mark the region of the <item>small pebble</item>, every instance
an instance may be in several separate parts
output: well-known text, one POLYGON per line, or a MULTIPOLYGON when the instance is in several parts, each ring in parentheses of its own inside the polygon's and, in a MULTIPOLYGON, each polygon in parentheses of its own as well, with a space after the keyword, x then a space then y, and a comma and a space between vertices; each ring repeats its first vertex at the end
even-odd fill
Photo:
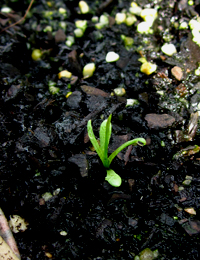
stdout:
POLYGON ((182 69, 180 67, 176 66, 172 68, 171 71, 173 76, 179 81, 182 79, 183 75, 182 69))
POLYGON ((113 52, 108 52, 106 56, 106 62, 111 63, 109 62, 114 62, 118 60, 119 60, 119 55, 117 53, 113 52))
POLYGON ((177 53, 177 52, 176 48, 174 44, 165 43, 161 48, 162 52, 167 55, 170 56, 171 56, 176 53, 177 53))

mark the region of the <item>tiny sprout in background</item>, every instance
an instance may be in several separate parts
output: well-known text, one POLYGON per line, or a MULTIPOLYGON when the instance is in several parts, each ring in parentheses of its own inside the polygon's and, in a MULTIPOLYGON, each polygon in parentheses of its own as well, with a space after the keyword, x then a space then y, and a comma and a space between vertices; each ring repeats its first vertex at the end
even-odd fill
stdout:
POLYGON ((80 38, 83 36, 85 31, 87 27, 87 20, 78 20, 75 22, 76 30, 75 28, 74 33, 75 37, 80 38))
POLYGON ((71 91, 67 93, 65 97, 67 98, 73 93, 71 91))
POLYGON ((134 15, 128 14, 125 22, 127 26, 132 26, 137 20, 137 19, 134 15))
POLYGON ((156 9, 150 8, 145 8, 147 9, 143 9, 140 14, 140 15, 144 20, 144 21, 148 22, 152 25, 154 21, 157 17, 158 16, 157 11, 156 9))
POLYGON ((200 46, 200 21, 199 17, 197 18, 192 18, 189 23, 189 26, 191 31, 192 37, 193 35, 192 41, 196 43, 196 44, 200 46))
POLYGON ((98 23, 99 20, 98 16, 93 16, 91 19, 92 22, 94 23, 98 23))
POLYGON ((88 78, 92 76, 94 72, 96 67, 95 68, 95 63, 88 63, 88 64, 84 66, 83 71, 83 76, 84 78, 88 78))
POLYGON ((179 30, 189 29, 188 28, 188 23, 186 21, 182 21, 184 22, 181 22, 179 26, 179 30))
POLYGON ((165 147, 165 142, 164 141, 160 141, 162 142, 160 143, 162 147, 165 147))
POLYGON ((52 26, 48 26, 50 25, 46 26, 43 30, 45 32, 52 32, 53 30, 52 26))
POLYGON ((189 0, 188 2, 188 6, 189 4, 190 6, 194 5, 194 1, 193 0, 189 0))
POLYGON ((79 7, 82 14, 85 14, 89 12, 89 8, 88 4, 84 1, 80 1, 79 3, 79 7))
POLYGON ((84 32, 86 30, 87 26, 87 20, 77 20, 75 23, 76 28, 78 28, 82 30, 84 32))
POLYGON ((130 9, 129 7, 129 12, 132 14, 139 16, 140 16, 142 10, 143 9, 136 4, 138 3, 132 2, 131 5, 130 9))
POLYGON ((67 36, 67 39, 65 43, 68 47, 71 47, 75 42, 75 38, 72 36, 67 36))
POLYGON ((139 16, 145 20, 137 25, 137 31, 142 34, 151 34, 153 33, 153 29, 151 29, 153 23, 157 17, 157 10, 152 8, 141 9, 141 8, 136 5, 138 4, 134 5, 128 10, 131 12, 131 13, 139 16))
POLYGON ((56 87, 56 82, 50 81, 48 83, 49 88, 49 92, 54 95, 55 94, 57 94, 60 90, 60 88, 56 87))
POLYGON ((56 94, 61 90, 57 87, 51 86, 49 88, 49 92, 54 95, 55 94, 56 94))
POLYGON ((126 35, 121 35, 121 38, 124 42, 124 44, 127 50, 128 50, 133 46, 134 42, 133 38, 125 36, 126 35))
POLYGON ((77 28, 74 30, 74 34, 76 38, 81 38, 84 34, 83 30, 79 28, 77 28))
POLYGON ((140 70, 141 72, 147 74, 145 75, 149 75, 155 72, 157 68, 157 65, 149 62, 146 62, 142 64, 140 68, 140 70))
POLYGON ((109 20, 108 15, 104 14, 102 15, 101 15, 98 23, 96 25, 95 23, 95 28, 99 30, 109 25, 109 20))
POLYGON ((2 7, 1 10, 2 13, 11 13, 12 11, 13 10, 9 7, 2 7))
POLYGON ((153 251, 151 249, 147 248, 144 249, 144 250, 139 253, 139 255, 136 255, 134 259, 135 260, 153 260, 157 258, 158 258, 159 254, 158 249, 157 249, 153 251))
POLYGON ((126 102, 126 107, 134 106, 139 104, 139 101, 136 99, 127 99, 126 102))
POLYGON ((137 32, 143 34, 152 34, 153 32, 151 28, 151 24, 149 22, 145 21, 141 22, 137 25, 137 32))
POLYGON ((42 56, 43 53, 42 52, 40 49, 34 49, 31 56, 34 61, 40 60, 42 56))
POLYGON ((126 21, 126 14, 124 13, 117 13, 115 17, 115 20, 117 24, 125 23, 126 21))
POLYGON ((195 75, 198 76, 200 76, 200 65, 195 71, 195 75))
POLYGON ((67 70, 64 70, 58 73, 58 77, 59 79, 63 77, 67 78, 71 78, 72 74, 72 73, 67 70))
POLYGON ((117 87, 119 88, 115 88, 114 91, 115 95, 118 96, 124 96, 126 94, 126 90, 122 87, 117 87))
POLYGON ((63 29, 65 31, 67 27, 67 23, 63 21, 60 21, 59 23, 59 27, 63 29))
POLYGON ((67 10, 61 7, 58 9, 58 12, 61 14, 67 14, 67 10))

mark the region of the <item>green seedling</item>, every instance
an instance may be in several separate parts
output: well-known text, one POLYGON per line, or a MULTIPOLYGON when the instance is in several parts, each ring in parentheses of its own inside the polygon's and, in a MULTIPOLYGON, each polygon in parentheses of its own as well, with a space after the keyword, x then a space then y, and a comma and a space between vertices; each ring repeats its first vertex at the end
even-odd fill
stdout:
POLYGON ((116 187, 120 186, 122 181, 120 176, 112 170, 110 169, 110 165, 112 161, 117 155, 119 152, 125 148, 130 145, 137 145, 137 144, 142 146, 146 145, 146 142, 144 138, 137 138, 129 141, 123 144, 119 147, 109 156, 108 155, 108 147, 111 135, 112 129, 111 119, 112 115, 110 115, 107 119, 103 121, 100 127, 99 135, 100 137, 100 145, 98 142, 94 134, 91 122, 91 120, 89 120, 87 125, 88 135, 93 146, 100 158, 103 164, 107 171, 107 176, 106 174, 105 180, 109 182, 112 186, 116 187))

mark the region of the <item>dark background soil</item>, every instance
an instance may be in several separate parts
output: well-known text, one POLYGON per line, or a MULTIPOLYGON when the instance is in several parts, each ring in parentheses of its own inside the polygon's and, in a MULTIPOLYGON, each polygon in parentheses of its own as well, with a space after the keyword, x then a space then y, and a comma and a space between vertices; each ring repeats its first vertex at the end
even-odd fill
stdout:
MULTIPOLYGON (((35 1, 25 21, 5 31, 0 34, 0 86, 1 90, 0 105, 0 138, 0 177, 1 207, 8 219, 10 215, 19 215, 29 223, 27 231, 14 234, 22 259, 107 259, 132 259, 145 248, 158 249, 159 253, 158 259, 199 259, 200 251, 199 237, 200 229, 200 168, 199 147, 200 133, 197 119, 190 122, 191 115, 197 112, 196 103, 200 102, 199 85, 199 77, 194 75, 194 71, 197 67, 200 55, 199 47, 192 45, 189 29, 181 31, 172 26, 171 19, 188 21, 200 12, 199 2, 195 0, 193 6, 189 7, 186 1, 172 1, 159 2, 158 18, 154 25, 154 34, 146 36, 149 43, 143 43, 144 36, 136 32, 136 25, 131 26, 112 24, 101 31, 103 38, 96 41, 94 31, 97 31, 90 20, 95 15, 100 15, 105 12, 112 17, 123 9, 129 9, 131 1, 109 1, 107 6, 102 5, 105 1, 87 1, 93 13, 84 15, 78 14, 78 1, 51 1, 51 8, 46 1, 35 1), (109 153, 122 143, 132 138, 143 137, 148 141, 145 147, 133 147, 129 154, 124 150, 113 160, 112 167, 124 180, 119 188, 112 187, 104 180, 106 173, 97 155, 91 148, 86 129, 87 121, 91 119, 97 137, 100 123, 112 113, 113 132, 109 153), (77 38, 73 47, 67 47, 62 39, 58 40, 55 36, 59 29, 59 21, 67 21, 66 35, 73 35, 74 23, 77 19, 86 19, 89 23, 83 38, 77 38), (168 34, 173 35, 173 42, 179 52, 175 58, 162 59, 160 48, 163 44, 164 32, 169 27, 168 34), (148 76, 140 72, 140 55, 137 48, 142 44, 144 57, 158 65, 157 72, 148 76), (171 116, 175 120, 166 125, 149 125, 146 116, 151 113, 171 116), (183 69, 191 68, 180 83, 171 73, 171 68, 175 65, 180 66, 187 60, 183 69), (97 69, 91 78, 83 79, 81 73, 83 66, 93 60, 97 69), (98 88, 109 94, 118 86, 123 86, 127 92, 124 97, 102 95, 98 88), (71 71, 77 78, 73 83, 68 79, 58 79, 58 72, 64 69, 71 71), (120 36, 122 34, 134 38, 134 46, 130 51, 126 50, 120 36), (114 51, 121 56, 118 62, 109 64, 104 61, 108 51, 114 51), (32 61, 31 54, 34 48, 45 51, 42 60, 32 61), (49 91, 48 82, 53 80, 60 89, 58 94, 52 95, 49 91), (133 107, 126 107, 126 99, 135 98, 140 103, 133 107), (68 15, 66 19, 56 11, 61 7, 66 8, 68 15), (80 87, 84 85, 92 87, 98 91, 93 94, 80 87), (53 27, 53 33, 47 33, 42 30, 49 24, 53 27), (48 10, 53 11, 52 18, 45 18, 43 13, 48 10), (49 191, 53 196, 46 202, 42 196, 49 191), (185 212, 188 207, 196 210, 196 215, 185 212), (188 175, 192 180, 189 186, 183 184, 188 175), (76 60, 70 59, 73 49, 77 54, 76 60), (183 45, 188 48, 190 56, 186 56, 183 45), (162 97, 158 94, 158 90, 165 92, 162 97), (72 94, 67 100, 66 95, 71 90, 72 94), (194 129, 192 133, 188 131, 188 125, 194 129), (66 231, 65 236, 61 235, 60 231, 66 231), (163 27, 162 31, 157 30, 159 26, 163 27)), ((4 5, 11 7, 15 15, 23 16, 30 1, 4 1, 4 5)), ((1 30, 17 19, 0 13, 1 30), (8 19, 7 24, 3 24, 4 19, 8 19)), ((152 9, 156 4, 152 1, 137 1, 143 9, 147 3, 152 9)))

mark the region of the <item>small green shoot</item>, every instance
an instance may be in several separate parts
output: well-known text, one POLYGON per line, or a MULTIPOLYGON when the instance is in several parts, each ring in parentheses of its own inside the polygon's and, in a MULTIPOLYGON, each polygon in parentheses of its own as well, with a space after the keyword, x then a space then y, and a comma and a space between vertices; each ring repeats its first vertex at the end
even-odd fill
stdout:
POLYGON ((143 138, 137 138, 129 141, 123 144, 119 147, 108 157, 108 147, 111 136, 112 128, 111 119, 112 115, 110 115, 107 119, 103 121, 100 127, 99 135, 100 137, 100 145, 98 142, 94 134, 91 122, 91 120, 89 120, 87 125, 88 135, 93 146, 100 158, 103 164, 107 171, 107 175, 105 179, 106 180, 113 186, 115 187, 119 187, 120 186, 122 181, 120 176, 112 170, 110 169, 110 165, 112 161, 117 155, 119 152, 125 148, 130 145, 137 145, 137 144, 142 146, 146 145, 146 140, 143 138))

